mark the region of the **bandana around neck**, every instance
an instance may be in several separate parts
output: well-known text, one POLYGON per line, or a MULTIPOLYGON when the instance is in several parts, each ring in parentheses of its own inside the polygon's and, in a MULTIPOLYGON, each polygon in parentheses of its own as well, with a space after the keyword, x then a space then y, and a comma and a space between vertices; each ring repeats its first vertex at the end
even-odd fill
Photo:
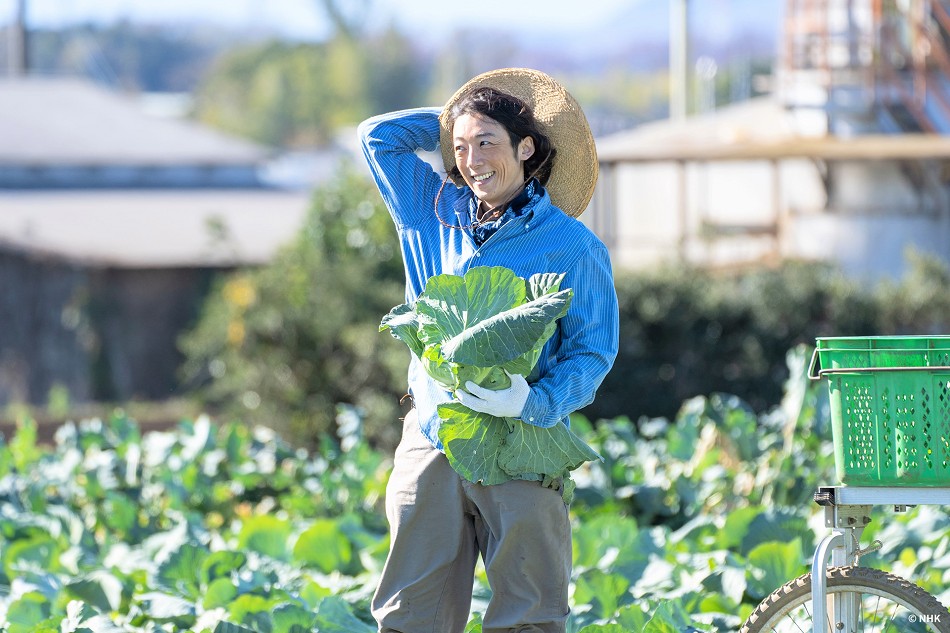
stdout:
POLYGON ((469 212, 473 238, 479 247, 507 222, 524 214, 527 206, 536 196, 540 189, 540 184, 533 177, 522 190, 509 204, 507 209, 497 219, 483 223, 477 222, 478 199, 474 197, 470 205, 469 212))

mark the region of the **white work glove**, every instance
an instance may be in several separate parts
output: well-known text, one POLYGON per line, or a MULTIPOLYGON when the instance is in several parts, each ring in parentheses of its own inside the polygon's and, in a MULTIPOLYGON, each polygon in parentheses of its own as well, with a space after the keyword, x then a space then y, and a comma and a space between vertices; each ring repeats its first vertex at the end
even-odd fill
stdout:
POLYGON ((511 387, 500 390, 493 390, 482 387, 471 381, 466 382, 465 390, 460 389, 456 391, 456 396, 463 405, 474 411, 483 413, 498 417, 519 418, 523 412, 525 404, 530 393, 530 387, 523 375, 517 374, 508 374, 511 380, 511 387))

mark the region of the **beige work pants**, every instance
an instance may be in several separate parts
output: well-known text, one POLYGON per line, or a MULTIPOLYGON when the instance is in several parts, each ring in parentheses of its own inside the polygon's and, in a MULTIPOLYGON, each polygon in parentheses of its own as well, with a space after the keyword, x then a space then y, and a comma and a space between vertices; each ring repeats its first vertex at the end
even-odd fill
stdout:
POLYGON ((542 487, 539 482, 513 481, 488 487, 463 480, 451 467, 445 456, 423 437, 412 411, 407 417, 386 493, 386 505, 391 535, 391 548, 371 607, 381 633, 462 633, 469 617, 476 560, 482 554, 492 595, 483 618, 483 633, 564 633, 568 612, 568 587, 571 570, 571 536, 568 510, 557 491, 542 487))

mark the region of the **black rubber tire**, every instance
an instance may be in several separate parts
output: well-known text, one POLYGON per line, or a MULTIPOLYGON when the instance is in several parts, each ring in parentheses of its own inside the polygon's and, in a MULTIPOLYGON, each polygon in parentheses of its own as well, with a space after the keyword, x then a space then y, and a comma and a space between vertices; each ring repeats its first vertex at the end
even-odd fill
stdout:
MULTIPOLYGON (((862 606, 861 621, 854 633, 914 633, 918 632, 950 633, 950 612, 933 596, 909 581, 877 569, 862 567, 829 568, 827 575, 827 593, 860 593, 862 606)), ((765 598, 752 613, 740 629, 739 633, 813 633, 811 585, 812 577, 809 573, 787 583, 765 598)), ((827 632, 838 633, 839 629, 828 624, 827 632)))

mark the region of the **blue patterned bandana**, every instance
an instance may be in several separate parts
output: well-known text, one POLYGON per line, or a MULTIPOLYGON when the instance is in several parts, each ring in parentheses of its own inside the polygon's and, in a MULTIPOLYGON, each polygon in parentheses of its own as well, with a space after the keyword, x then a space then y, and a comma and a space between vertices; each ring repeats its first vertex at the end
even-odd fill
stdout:
POLYGON ((476 245, 480 246, 499 230, 505 223, 524 214, 528 205, 536 196, 536 192, 540 191, 540 183, 535 179, 531 179, 516 198, 512 200, 505 212, 495 220, 479 224, 477 220, 478 199, 473 197, 473 201, 469 209, 470 222, 473 228, 472 233, 476 245))

